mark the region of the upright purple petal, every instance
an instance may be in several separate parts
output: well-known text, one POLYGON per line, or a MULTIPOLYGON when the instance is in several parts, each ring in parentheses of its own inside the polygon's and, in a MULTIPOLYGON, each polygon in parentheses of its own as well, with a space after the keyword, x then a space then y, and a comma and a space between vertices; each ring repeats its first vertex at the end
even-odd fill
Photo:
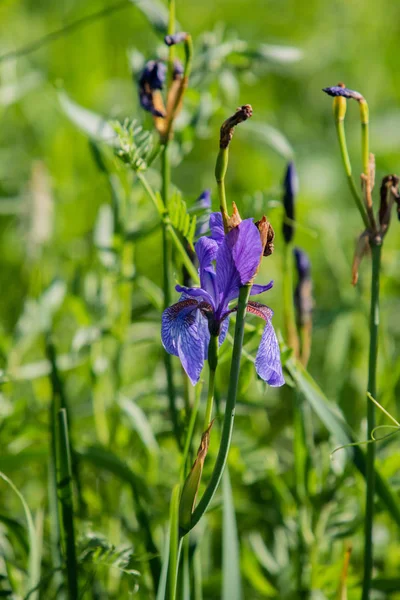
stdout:
POLYGON ((262 246, 258 230, 250 218, 243 221, 236 227, 226 234, 219 248, 216 259, 216 271, 219 290, 220 293, 219 302, 221 310, 225 309, 229 301, 238 296, 240 286, 250 281, 255 274, 259 264, 262 251, 262 246))
POLYGON ((216 259, 218 248, 218 243, 214 240, 208 237, 202 237, 195 243, 195 249, 199 262, 200 270, 205 269, 211 265, 212 261, 216 259))
POLYGON ((198 309, 198 304, 196 300, 189 299, 185 299, 171 306, 164 311, 162 317, 162 326, 161 335, 163 345, 167 352, 179 357, 183 367, 193 385, 198 382, 204 363, 205 352, 208 347, 210 335, 208 329, 208 324, 206 319, 198 309))
POLYGON ((278 387, 284 385, 285 382, 283 377, 279 345, 274 329, 270 320, 268 320, 265 326, 257 354, 255 364, 257 374, 272 387, 278 387))
POLYGON ((211 213, 209 221, 210 231, 211 233, 210 238, 216 241, 219 246, 224 239, 225 235, 223 223, 222 216, 220 212, 211 213))

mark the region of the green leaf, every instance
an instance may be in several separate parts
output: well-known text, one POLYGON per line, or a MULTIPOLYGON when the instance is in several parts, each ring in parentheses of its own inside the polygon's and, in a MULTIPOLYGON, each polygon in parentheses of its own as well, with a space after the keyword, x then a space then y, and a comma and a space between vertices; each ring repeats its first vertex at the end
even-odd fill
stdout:
POLYGON ((246 124, 246 128, 243 128, 244 134, 248 136, 255 145, 265 144, 284 158, 288 160, 293 156, 293 149, 286 137, 279 131, 273 127, 265 123, 260 123, 250 119, 246 124))
MULTIPOLYGON (((0 478, 6 482, 18 497, 22 505, 27 523, 29 544, 29 556, 28 577, 29 577, 27 589, 28 592, 38 586, 40 579, 41 553, 41 543, 37 534, 30 510, 23 496, 12 482, 4 473, 0 472, 0 478)), ((30 594, 30 600, 36 600, 38 597, 38 590, 30 594)))
POLYGON ((226 468, 223 477, 222 485, 223 503, 223 535, 222 558, 222 600, 242 600, 242 594, 241 573, 240 566, 240 550, 233 497, 228 468, 226 468))
POLYGON ((90 138, 107 143, 111 145, 114 145, 116 141, 116 134, 114 130, 107 120, 93 112, 81 106, 69 98, 65 91, 62 90, 58 92, 59 100, 61 107, 68 118, 83 132, 90 138))
POLYGON ((157 0, 129 0, 138 7, 140 11, 144 14, 150 23, 156 31, 164 35, 167 33, 168 25, 168 11, 164 4, 163 4, 157 0))

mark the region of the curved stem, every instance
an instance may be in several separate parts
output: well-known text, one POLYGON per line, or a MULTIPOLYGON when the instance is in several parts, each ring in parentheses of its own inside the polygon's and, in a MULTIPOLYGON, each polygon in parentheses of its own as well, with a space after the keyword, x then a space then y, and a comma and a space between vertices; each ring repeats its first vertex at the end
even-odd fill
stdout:
POLYGON ((199 503, 193 513, 190 525, 190 530, 196 525, 206 511, 220 482, 228 456, 231 440, 234 422, 236 401, 239 378, 240 364, 243 343, 244 329, 246 310, 251 288, 250 283, 240 288, 237 312, 236 323, 230 375, 229 385, 219 451, 211 478, 205 491, 199 503))
MULTIPOLYGON (((375 457, 375 444, 371 443, 367 446, 366 469, 366 505, 365 520, 364 543, 364 575, 362 593, 362 600, 369 600, 370 594, 373 564, 373 528, 374 506, 375 482, 375 471, 374 467, 375 457)), ((372 251, 371 299, 370 320, 370 337, 369 360, 368 383, 368 392, 376 399, 376 377, 378 350, 379 308, 379 295, 380 275, 381 253, 381 245, 372 244, 372 251)), ((375 426, 375 406, 373 402, 368 402, 367 407, 367 434, 369 440, 375 426)))
POLYGON ((343 118, 336 121, 336 126, 338 139, 344 168, 347 176, 349 187, 366 228, 370 227, 369 221, 365 206, 360 195, 357 190, 352 174, 352 169, 347 147, 343 118))

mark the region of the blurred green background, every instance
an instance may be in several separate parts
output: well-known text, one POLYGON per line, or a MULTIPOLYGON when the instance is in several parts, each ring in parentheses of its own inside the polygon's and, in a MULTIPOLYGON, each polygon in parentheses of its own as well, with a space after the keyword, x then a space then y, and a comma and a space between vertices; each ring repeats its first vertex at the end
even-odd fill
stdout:
MULTIPOLYGON (((147 2, 121 4, 119 9, 29 49, 30 43, 112 4, 96 1, 62 0, 58 2, 3 0, 0 6, 0 253, 0 369, 5 369, 0 398, 1 432, 0 468, 14 481, 35 513, 46 507, 47 413, 51 395, 44 335, 51 328, 71 409, 73 439, 78 450, 101 443, 129 465, 142 482, 145 502, 158 548, 162 549, 170 493, 180 467, 171 436, 159 339, 161 270, 161 238, 152 206, 115 161, 112 170, 121 192, 132 203, 128 214, 131 231, 154 227, 153 233, 135 243, 132 322, 121 354, 114 339, 89 334, 119 319, 120 275, 114 259, 102 250, 111 196, 109 179, 97 167, 86 135, 75 126, 60 100, 61 90, 75 103, 107 119, 135 118, 151 129, 151 119, 140 110, 132 70, 139 71, 143 60, 165 55, 161 37, 146 17, 147 2)), ((275 310, 275 328, 282 328, 282 291, 281 182, 288 159, 294 158, 299 177, 296 244, 307 250, 312 262, 315 301, 312 357, 308 369, 330 400, 337 403, 360 439, 365 439, 365 395, 368 339, 369 259, 363 261, 358 288, 350 287, 353 247, 362 227, 342 170, 329 99, 320 89, 341 81, 364 94, 370 106, 371 149, 376 155, 376 196, 382 176, 399 170, 400 90, 397 77, 400 4, 384 0, 377 4, 357 0, 324 2, 249 0, 177 2, 177 17, 182 30, 192 32, 195 48, 194 71, 174 145, 173 181, 190 206, 205 187, 211 189, 217 206, 213 172, 220 124, 239 104, 251 103, 255 117, 234 134, 227 180, 228 201, 234 200, 245 217, 267 214, 276 230, 275 253, 264 265, 258 281, 276 280, 267 302, 275 310), (239 40, 248 44, 244 53, 239 40)), ((284 393, 265 388, 256 380, 251 363, 246 361, 230 468, 240 537, 244 598, 295 598, 290 584, 296 504, 291 493, 293 467, 291 413, 284 393)), ((315 598, 335 598, 347 538, 354 546, 349 582, 349 598, 359 598, 364 484, 341 452, 329 459, 337 444, 315 418, 314 514, 311 560, 315 598)), ((83 460, 77 537, 87 541, 90 532, 105 536, 112 545, 133 543, 141 599, 153 597, 140 524, 126 486, 109 473, 83 460)), ((394 216, 383 253, 381 338, 378 383, 380 402, 395 416, 399 416, 400 344, 400 246, 397 220, 394 216)), ((210 514, 211 527, 202 533, 205 598, 219 598, 221 574, 220 542, 221 514, 217 509, 210 514)), ((398 534, 383 509, 376 526, 377 577, 395 577, 400 569, 398 534)), ((383 474, 399 487, 398 441, 396 436, 378 445, 378 458, 383 474)), ((349 104, 345 123, 356 181, 361 168, 358 107, 349 104)), ((102 566, 100 598, 127 598, 131 583, 102 566)), ((23 563, 24 553, 2 519, 2 555, 14 564, 23 563)), ((24 519, 14 495, 4 487, 1 492, 1 516, 24 519)), ((50 566, 47 516, 44 522, 44 573, 50 566)), ((160 183, 156 163, 150 177, 156 188, 160 183)), ((228 371, 222 370, 220 380, 222 397, 228 371)), ((15 567, 16 588, 24 575, 15 567)), ((376 598, 389 597, 378 590, 376 598)), ((379 423, 390 423, 379 414, 379 423)))

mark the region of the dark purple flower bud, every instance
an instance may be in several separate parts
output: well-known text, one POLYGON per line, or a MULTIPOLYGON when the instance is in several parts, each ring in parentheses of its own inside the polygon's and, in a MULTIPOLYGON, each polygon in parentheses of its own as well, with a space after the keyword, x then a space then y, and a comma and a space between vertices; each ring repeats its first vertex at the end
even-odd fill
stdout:
POLYGON ((162 89, 166 79, 166 65, 160 61, 156 61, 152 60, 147 62, 145 67, 139 79, 139 97, 140 103, 143 109, 149 112, 154 116, 159 117, 165 117, 164 113, 155 107, 154 104, 153 91, 162 89))
POLYGON ((358 101, 363 100, 363 96, 359 92, 352 90, 340 85, 334 86, 321 89, 330 96, 335 97, 339 97, 337 96, 343 97, 349 99, 354 99, 358 101))
POLYGON ((166 74, 167 70, 166 66, 163 62, 151 60, 147 62, 139 80, 139 84, 142 88, 148 85, 151 90, 162 89, 166 79, 166 74))
POLYGON ((302 250, 296 247, 293 251, 295 261, 295 265, 298 277, 298 282, 295 290, 294 297, 295 304, 299 322, 302 326, 311 320, 311 315, 313 307, 312 289, 311 270, 311 265, 307 254, 302 250))
POLYGON ((169 35, 165 36, 164 41, 167 46, 170 46, 186 41, 189 35, 185 32, 178 32, 178 33, 171 35, 169 35))
POLYGON ((283 204, 285 212, 285 218, 283 224, 283 235, 286 243, 290 243, 294 235, 294 228, 293 223, 295 219, 295 200, 298 190, 298 178, 294 163, 290 162, 287 167, 287 168, 283 183, 283 204))

